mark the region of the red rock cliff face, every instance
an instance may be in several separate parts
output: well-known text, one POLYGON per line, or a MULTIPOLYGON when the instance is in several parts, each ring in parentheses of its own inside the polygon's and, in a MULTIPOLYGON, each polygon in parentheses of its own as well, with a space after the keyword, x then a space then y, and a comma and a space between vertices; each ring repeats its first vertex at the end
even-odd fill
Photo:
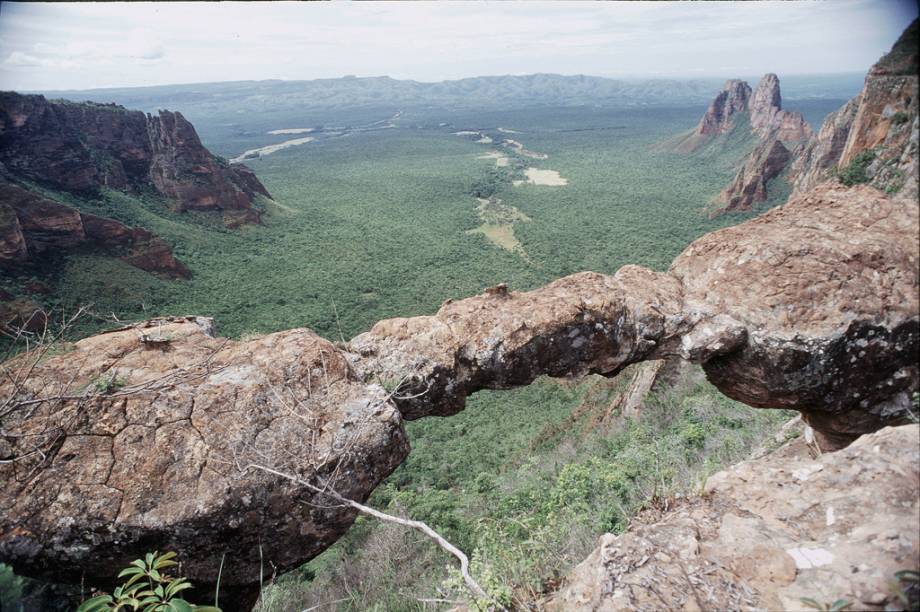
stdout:
POLYGON ((89 103, 50 102, 43 97, 5 92, 0 94, 0 160, 12 174, 71 191, 94 192, 103 186, 124 191, 134 191, 151 186, 172 201, 177 210, 211 210, 221 212, 228 227, 258 222, 260 213, 253 205, 256 194, 270 196, 253 173, 243 166, 231 166, 213 155, 202 145, 192 125, 178 113, 162 111, 156 116, 149 116, 139 111, 129 111, 120 106, 89 103))
POLYGON ((789 149, 811 138, 812 131, 801 113, 783 110, 779 79, 772 73, 764 76, 751 96, 746 109, 749 113, 751 130, 761 140, 748 157, 744 160, 732 182, 720 193, 718 199, 723 205, 714 213, 749 210, 756 202, 768 200, 768 183, 780 175, 786 168, 793 156, 789 149))
POLYGON ((169 278, 186 278, 190 276, 188 269, 174 257, 168 244, 144 229, 128 227, 114 220, 83 213, 61 203, 45 198, 11 183, 0 182, 0 267, 32 262, 45 253, 55 253, 86 245, 92 245, 138 268, 169 278))
POLYGON ((732 118, 735 114, 746 111, 751 94, 751 87, 744 81, 733 79, 727 81, 722 90, 712 102, 698 125, 697 134, 702 135, 727 133, 734 125, 732 118))
POLYGON ((920 21, 914 21, 885 56, 868 72, 862 92, 841 109, 826 119, 818 136, 804 147, 793 168, 795 193, 800 193, 831 177, 836 169, 845 170, 864 153, 864 175, 860 180, 891 192, 903 191, 909 197, 917 198, 918 126, 918 37, 920 33, 920 21))

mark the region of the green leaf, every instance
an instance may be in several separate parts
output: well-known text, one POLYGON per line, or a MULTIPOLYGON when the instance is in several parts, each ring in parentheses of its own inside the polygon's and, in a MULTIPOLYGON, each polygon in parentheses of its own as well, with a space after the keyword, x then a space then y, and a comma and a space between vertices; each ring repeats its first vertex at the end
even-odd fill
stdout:
MULTIPOLYGON (((139 581, 139 580, 146 575, 142 572, 138 571, 137 573, 133 575, 123 586, 128 587, 139 581)), ((137 586, 141 586, 139 583, 137 586)))
POLYGON ((805 605, 812 608, 819 610, 823 610, 825 608, 815 600, 811 598, 800 598, 800 601, 805 605))
POLYGON ((174 599, 169 602, 170 609, 176 612, 193 612, 195 608, 184 599, 174 599))
POLYGON ((129 575, 139 574, 143 575, 145 569, 141 568, 132 566, 122 570, 118 575, 119 578, 129 575))
POLYGON ((160 574, 157 570, 153 569, 150 569, 148 573, 149 576, 154 580, 158 582, 163 582, 163 580, 160 574))
POLYGON ((843 599, 838 599, 832 603, 830 608, 830 612, 839 612, 846 609, 851 605, 850 601, 843 599))
POLYGON ((170 560, 177 556, 175 552, 167 552, 158 558, 155 562, 153 566, 156 569, 160 569, 164 567, 167 567, 178 564, 174 561, 170 560))
POLYGON ((223 612, 220 608, 213 606, 193 606, 193 609, 197 612, 223 612))
POLYGON ((166 591, 166 597, 172 597, 177 593, 181 591, 192 587, 191 583, 187 582, 182 579, 178 579, 168 584, 166 591))
POLYGON ((77 612, 94 612, 102 610, 107 610, 110 608, 114 601, 111 595, 105 594, 103 595, 96 596, 85 601, 77 608, 77 612))
POLYGON ((155 553, 147 553, 145 556, 145 567, 148 568, 152 567, 155 557, 155 553))

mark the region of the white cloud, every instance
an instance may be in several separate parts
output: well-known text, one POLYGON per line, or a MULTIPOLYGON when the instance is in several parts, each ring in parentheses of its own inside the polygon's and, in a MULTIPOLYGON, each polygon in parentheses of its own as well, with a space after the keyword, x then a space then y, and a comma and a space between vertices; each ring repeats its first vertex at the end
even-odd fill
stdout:
POLYGON ((736 3, 574 2, 251 3, 4 3, 0 18, 0 88, 53 89, 275 78, 308 79, 346 75, 383 75, 429 81, 485 74, 547 72, 595 74, 605 76, 733 76, 725 65, 749 67, 752 72, 804 73, 865 70, 885 51, 918 10, 912 1, 842 0, 831 2, 740 2, 736 3))

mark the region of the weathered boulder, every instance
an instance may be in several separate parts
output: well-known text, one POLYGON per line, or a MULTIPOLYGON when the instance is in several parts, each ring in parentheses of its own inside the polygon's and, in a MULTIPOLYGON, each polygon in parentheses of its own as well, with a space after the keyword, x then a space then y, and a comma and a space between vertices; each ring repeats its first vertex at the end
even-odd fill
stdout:
POLYGON ((825 605, 840 599, 861 610, 903 609, 885 606, 899 605, 893 585, 895 572, 916 568, 920 551, 920 504, 915 491, 920 473, 920 432, 917 425, 907 425, 864 436, 845 449, 813 459, 800 438, 769 456, 741 463, 708 479, 703 496, 678 501, 667 513, 649 511, 632 522, 628 533, 602 536, 596 550, 570 573, 562 589, 544 605, 548 610, 727 609, 811 610, 802 600, 807 597, 825 605))
POLYGON ((3 365, 11 375, 0 387, 4 414, 18 400, 27 402, 3 417, 0 474, 5 484, 0 499, 0 558, 27 574, 106 585, 128 561, 149 549, 181 551, 184 573, 204 587, 215 584, 224 553, 221 592, 258 584, 262 562, 284 572, 323 550, 344 533, 354 519, 354 511, 306 488, 246 466, 253 462, 280 469, 360 501, 405 458, 409 450, 401 419, 382 387, 357 382, 341 352, 309 330, 296 329, 239 343, 211 336, 209 319, 189 318, 157 321, 84 339, 63 355, 48 357, 34 368, 31 354, 3 365), (13 384, 28 370, 31 374, 20 384, 13 384))
POLYGON ((175 258, 169 245, 162 239, 141 228, 130 228, 117 221, 79 212, 73 208, 0 179, 0 265, 5 267, 38 261, 46 253, 59 253, 82 246, 91 245, 136 267, 169 278, 188 278, 190 271, 175 258))
POLYGON ((826 439, 828 446, 837 446, 903 415, 920 380, 917 361, 920 312, 918 275, 920 219, 917 202, 887 196, 874 188, 862 186, 848 188, 828 183, 746 223, 706 235, 689 246, 673 263, 670 271, 682 281, 685 311, 726 315, 747 330, 747 340, 742 349, 704 362, 708 377, 724 394, 754 406, 796 408, 826 439))
POLYGON ((95 193, 103 186, 118 190, 136 192, 151 187, 173 201, 177 210, 211 210, 221 212, 228 227, 259 222, 260 212, 252 203, 258 194, 268 197, 268 192, 249 169, 241 165, 232 165, 211 154, 201 143, 192 125, 178 112, 161 111, 155 116, 127 110, 119 105, 46 100, 43 96, 0 92, 0 162, 14 175, 74 192, 95 193))

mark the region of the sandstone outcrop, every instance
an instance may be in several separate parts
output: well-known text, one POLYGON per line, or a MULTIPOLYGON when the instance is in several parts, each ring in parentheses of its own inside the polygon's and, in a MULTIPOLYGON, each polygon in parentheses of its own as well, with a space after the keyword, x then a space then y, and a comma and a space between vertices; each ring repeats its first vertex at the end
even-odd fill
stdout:
MULTIPOLYGON (((0 501, 0 557, 23 572, 57 578, 84 576, 89 583, 105 584, 130 560, 149 547, 183 552, 183 572, 204 587, 215 584, 223 553, 227 553, 220 582, 226 603, 247 596, 234 590, 259 583, 260 549, 266 562, 283 572, 319 553, 342 535, 354 519, 354 511, 308 489, 246 466, 258 463, 288 471, 321 487, 329 486, 349 498, 361 500, 406 457, 409 449, 401 418, 382 387, 358 383, 340 351, 308 330, 296 329, 241 343, 213 337, 207 319, 189 318, 157 321, 84 339, 63 355, 49 358, 21 387, 6 381, 2 391, 4 414, 16 398, 46 398, 27 405, 29 415, 15 412, 4 416, 0 450, 0 471, 5 484, 0 501)), ((4 366, 15 378, 33 363, 28 356, 4 366)))
POLYGON ((697 133, 703 135, 726 133, 734 127, 733 116, 747 110, 751 94, 751 87, 744 81, 732 79, 725 82, 722 90, 716 97, 707 109, 697 128, 697 133))
POLYGON ((759 139, 758 143, 741 165, 731 183, 723 189, 717 198, 721 205, 713 214, 749 210, 757 202, 766 201, 768 197, 767 185, 784 171, 793 157, 788 147, 798 148, 798 144, 806 141, 812 137, 811 129, 800 113, 783 110, 779 79, 775 74, 767 74, 761 80, 751 96, 748 106, 750 129, 759 139))
POLYGON ((805 146, 793 168, 795 192, 804 192, 837 173, 845 171, 854 163, 859 165, 862 176, 850 176, 856 182, 866 182, 891 192, 903 191, 906 197, 915 199, 918 193, 916 168, 918 161, 918 95, 918 37, 920 33, 920 21, 915 20, 894 45, 891 51, 870 69, 861 93, 840 110, 826 119, 818 136, 805 146))
POLYGON ((553 610, 721 609, 812 610, 802 599, 813 599, 821 605, 844 599, 852 610, 899 610, 903 604, 897 598, 895 572, 916 568, 920 550, 920 505, 915 491, 920 475, 919 426, 905 425, 862 437, 846 449, 812 459, 801 437, 770 456, 741 463, 708 479, 702 497, 677 501, 677 507, 665 513, 650 511, 638 517, 625 535, 604 534, 594 552, 570 573, 564 586, 544 607, 553 610))
POLYGON ((811 136, 811 130, 801 113, 782 110, 782 102, 779 78, 774 74, 770 73, 763 77, 751 97, 749 106, 751 129, 763 139, 773 138, 785 142, 795 142, 805 140, 811 136))
POLYGON ((45 254, 56 254, 82 246, 93 246, 138 268, 169 278, 187 278, 190 274, 187 268, 173 256, 170 246, 160 238, 141 228, 130 228, 114 220, 84 213, 0 179, 0 266, 9 266, 38 261, 45 254))
POLYGON ((760 142, 741 166, 731 183, 723 189, 719 196, 720 201, 725 204, 719 211, 724 212, 750 209, 754 202, 767 200, 767 184, 781 174, 793 155, 779 139, 768 139, 760 142))
POLYGON ((177 210, 211 210, 221 212, 228 226, 259 222, 260 212, 252 205, 257 193, 268 197, 268 193, 251 171, 243 165, 232 165, 212 155, 201 143, 192 125, 178 112, 161 111, 154 117, 111 104, 79 103, 46 100, 43 96, 1 92, 0 97, 0 160, 13 175, 65 190, 83 193, 96 193, 102 187, 125 191, 137 191, 149 186, 171 200, 177 210))

